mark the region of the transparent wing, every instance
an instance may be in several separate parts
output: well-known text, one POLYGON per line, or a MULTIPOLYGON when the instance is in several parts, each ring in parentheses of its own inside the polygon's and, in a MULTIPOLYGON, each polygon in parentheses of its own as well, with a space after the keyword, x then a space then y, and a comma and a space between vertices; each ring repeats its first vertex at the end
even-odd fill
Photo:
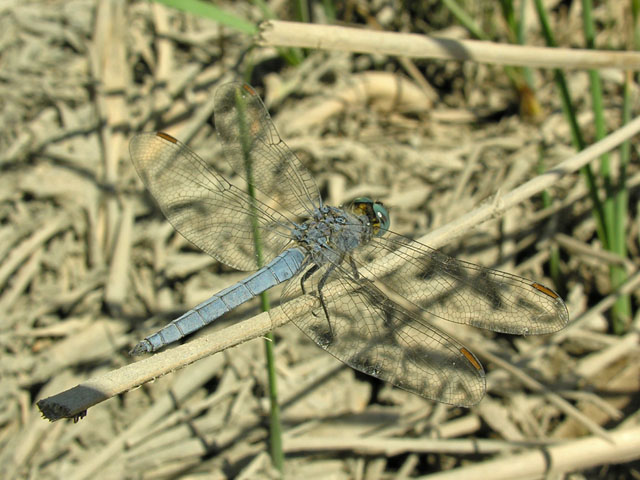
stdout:
POLYGON ((225 157, 236 173, 252 184, 265 195, 279 204, 281 210, 285 210, 298 217, 306 217, 323 204, 314 180, 299 160, 280 137, 265 107, 257 93, 248 85, 240 83, 223 84, 216 92, 214 113, 216 129, 224 150, 225 157))
POLYGON ((542 285, 518 276, 454 259, 425 245, 389 231, 384 237, 374 239, 368 244, 357 250, 354 255, 358 260, 359 268, 366 272, 389 289, 424 310, 445 320, 509 334, 544 334, 562 329, 568 322, 568 311, 562 299, 552 290, 542 285), (388 253, 392 254, 390 262, 373 262, 379 258, 389 259, 388 253))
POLYGON ((282 310, 300 329, 322 348, 346 364, 355 369, 427 398, 455 405, 470 406, 480 401, 485 391, 484 369, 474 355, 460 343, 393 302, 369 281, 361 277, 357 279, 350 273, 333 264, 327 264, 310 274, 304 269, 287 284, 283 293, 284 300, 302 296, 301 283, 304 278, 305 291, 311 300, 310 309, 295 308, 300 305, 295 302, 283 303, 282 310), (318 291, 322 292, 325 309, 319 297, 318 291))
POLYGON ((176 230, 196 246, 220 261, 239 270, 253 270, 259 268, 254 247, 254 223, 263 245, 263 260, 267 262, 276 256, 290 240, 291 223, 282 215, 263 204, 252 205, 250 197, 246 193, 230 184, 215 170, 215 166, 206 162, 185 145, 165 132, 139 134, 131 140, 130 153, 135 167, 141 179, 158 203, 163 213, 176 230))

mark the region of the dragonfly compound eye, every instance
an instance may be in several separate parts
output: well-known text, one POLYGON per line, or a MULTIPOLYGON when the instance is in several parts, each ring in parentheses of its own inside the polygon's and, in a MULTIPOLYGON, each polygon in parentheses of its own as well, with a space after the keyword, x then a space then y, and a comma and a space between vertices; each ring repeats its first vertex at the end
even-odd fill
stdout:
POLYGON ((366 215, 371 223, 373 234, 377 237, 383 236, 387 232, 390 225, 390 219, 388 211, 381 202, 374 201, 367 197, 358 197, 353 202, 351 207, 353 212, 359 215, 366 215))
POLYGON ((389 213, 386 207, 380 202, 375 202, 373 205, 373 210, 376 217, 379 225, 376 234, 379 237, 384 235, 388 231, 390 224, 390 218, 389 213))

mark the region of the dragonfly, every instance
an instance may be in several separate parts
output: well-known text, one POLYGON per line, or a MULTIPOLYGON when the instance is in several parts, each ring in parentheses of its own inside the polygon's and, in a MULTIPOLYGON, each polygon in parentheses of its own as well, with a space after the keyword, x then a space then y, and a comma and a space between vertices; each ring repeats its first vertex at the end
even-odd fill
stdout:
POLYGON ((284 281, 279 311, 323 349, 352 368, 429 399, 460 406, 471 406, 482 400, 486 389, 484 368, 473 352, 436 326, 437 318, 507 334, 546 334, 562 329, 568 322, 568 310, 557 292, 537 282, 456 259, 390 230, 389 210, 380 202, 361 196, 343 207, 325 206, 313 177, 279 135, 262 100, 250 85, 234 82, 217 88, 214 100, 214 121, 223 156, 237 176, 233 184, 225 178, 220 162, 208 162, 166 132, 139 133, 130 141, 130 153, 135 169, 172 226, 193 245, 232 268, 256 273, 225 289, 139 342, 130 353, 136 355, 154 352, 206 326, 224 314, 284 281), (304 309, 292 301, 304 297, 304 309))

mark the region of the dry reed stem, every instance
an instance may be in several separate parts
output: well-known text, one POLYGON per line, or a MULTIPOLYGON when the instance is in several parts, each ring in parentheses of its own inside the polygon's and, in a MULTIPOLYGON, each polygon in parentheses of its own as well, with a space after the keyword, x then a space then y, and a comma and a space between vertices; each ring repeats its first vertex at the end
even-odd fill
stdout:
POLYGON ((640 54, 633 52, 601 51, 594 50, 538 47, 502 44, 493 42, 432 37, 424 35, 374 31, 366 29, 271 20, 261 23, 257 41, 260 46, 283 47, 297 47, 422 58, 465 61, 503 65, 524 66, 539 68, 592 69, 615 68, 629 70, 640 70, 640 54))
POLYGON ((627 462, 637 458, 637 453, 640 449, 640 427, 636 425, 626 429, 617 429, 611 432, 613 443, 604 440, 596 436, 592 436, 556 445, 532 448, 523 452, 462 467, 456 469, 430 475, 430 480, 483 479, 490 478, 494 480, 534 478, 553 478, 554 473, 568 472, 588 469, 600 465, 607 465, 627 462))

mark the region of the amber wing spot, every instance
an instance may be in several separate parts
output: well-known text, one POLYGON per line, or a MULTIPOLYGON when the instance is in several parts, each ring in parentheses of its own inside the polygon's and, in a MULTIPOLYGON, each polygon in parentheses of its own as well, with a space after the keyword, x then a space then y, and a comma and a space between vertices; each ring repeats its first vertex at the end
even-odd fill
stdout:
POLYGON ((467 349, 463 347, 459 350, 471 364, 478 370, 482 370, 482 366, 473 354, 467 349))
POLYGON ((559 295, 552 290, 538 283, 532 283, 531 286, 541 292, 555 299, 559 299, 559 295))
POLYGON ((244 84, 243 87, 243 89, 247 91, 250 95, 254 96, 257 95, 257 94, 254 89, 250 86, 246 84, 244 84))
POLYGON ((179 141, 170 135, 164 132, 158 131, 160 132, 156 132, 156 136, 157 136, 163 139, 172 143, 177 144, 178 142, 179 141))

